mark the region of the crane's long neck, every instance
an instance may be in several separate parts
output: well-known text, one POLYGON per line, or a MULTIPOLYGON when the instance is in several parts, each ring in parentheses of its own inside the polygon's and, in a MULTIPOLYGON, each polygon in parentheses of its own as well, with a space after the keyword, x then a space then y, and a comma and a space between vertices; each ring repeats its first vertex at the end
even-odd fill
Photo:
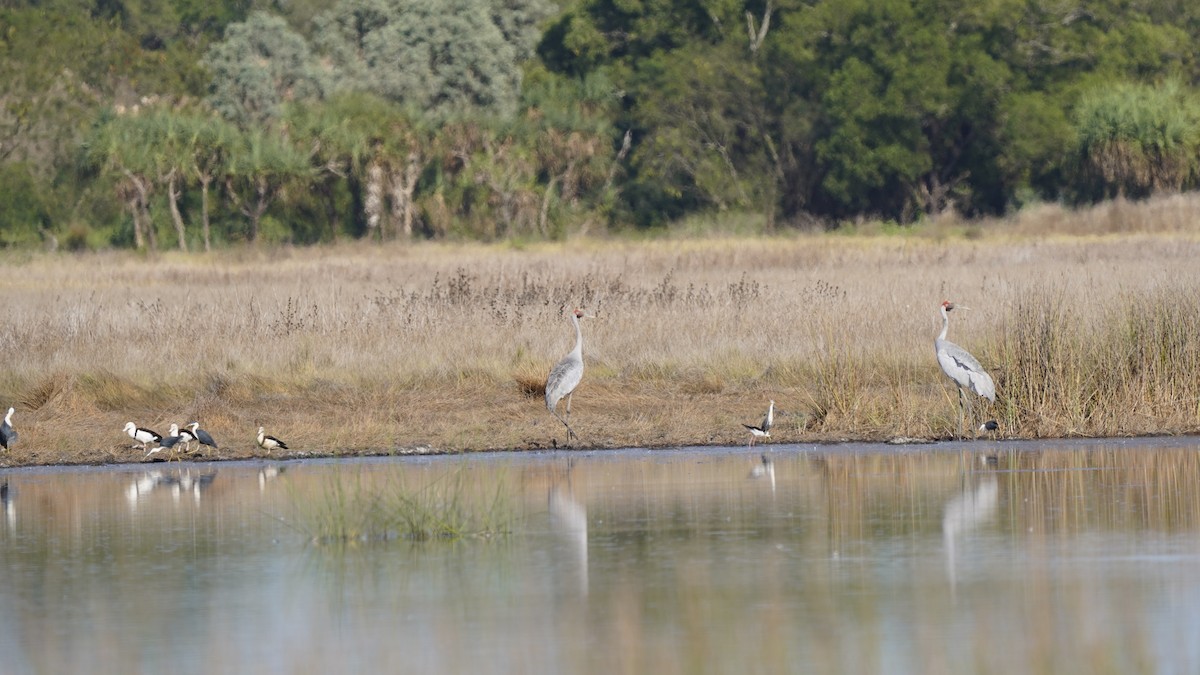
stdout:
POLYGON ((5 423, 11 425, 11 418, 14 412, 14 409, 10 408, 7 413, 4 419, 5 423))
POLYGON ((576 341, 572 353, 573 354, 581 358, 582 354, 582 335, 580 321, 576 315, 572 314, 571 316, 576 334, 576 341))
POLYGON ((938 338, 938 340, 946 340, 948 331, 948 313, 944 306, 941 309, 941 313, 943 320, 943 326, 938 338))

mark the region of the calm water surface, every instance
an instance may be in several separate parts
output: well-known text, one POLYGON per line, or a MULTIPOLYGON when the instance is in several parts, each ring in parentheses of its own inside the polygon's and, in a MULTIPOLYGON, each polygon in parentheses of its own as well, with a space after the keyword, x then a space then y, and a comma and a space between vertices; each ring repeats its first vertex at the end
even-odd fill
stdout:
POLYGON ((19 470, 0 473, 0 662, 4 673, 417 672, 611 673, 780 672, 945 673, 980 672, 1200 672, 1200 439, 948 445, 914 447, 770 445, 765 466, 757 449, 699 449, 481 455, 470 457, 287 463, 159 464, 117 469, 19 470), (358 494, 427 484, 453 474, 509 496, 515 521, 508 536, 447 542, 388 541, 334 546, 312 542, 314 505, 329 504, 334 485, 353 485, 358 494))

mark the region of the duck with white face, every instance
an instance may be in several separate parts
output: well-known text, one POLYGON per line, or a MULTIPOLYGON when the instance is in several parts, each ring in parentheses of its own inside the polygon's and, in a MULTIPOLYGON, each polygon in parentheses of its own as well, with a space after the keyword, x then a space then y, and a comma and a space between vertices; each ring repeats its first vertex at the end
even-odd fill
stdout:
POLYGON ((133 421, 125 423, 124 432, 138 443, 132 447, 139 449, 146 450, 149 443, 159 443, 163 437, 151 429, 138 426, 133 421))
POLYGON ((289 449, 286 443, 278 438, 270 435, 266 435, 264 427, 259 426, 257 436, 257 443, 259 447, 267 451, 268 455, 273 450, 278 449, 285 450, 289 449))

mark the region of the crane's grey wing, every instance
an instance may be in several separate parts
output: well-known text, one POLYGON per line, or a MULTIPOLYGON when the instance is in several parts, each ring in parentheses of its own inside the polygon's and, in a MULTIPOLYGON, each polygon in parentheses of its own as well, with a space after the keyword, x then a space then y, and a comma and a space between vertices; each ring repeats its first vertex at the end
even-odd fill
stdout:
POLYGON ((995 386, 993 381, 980 364, 969 352, 955 344, 947 341, 942 341, 937 352, 939 363, 946 374, 961 386, 991 401, 995 401, 995 386))
POLYGON ((194 433, 195 437, 204 445, 208 445, 214 448, 218 447, 210 434, 203 429, 197 428, 194 433))
POLYGON ((547 377, 545 396, 547 408, 553 409, 560 400, 575 389, 582 380, 583 372, 583 361, 568 356, 555 365, 547 377))
POLYGON ((10 445, 16 441, 18 437, 18 433, 5 423, 4 425, 0 426, 0 444, 3 448, 8 449, 10 445))
POLYGON ((170 449, 182 440, 182 436, 175 435, 177 436, 170 436, 163 438, 158 441, 161 448, 166 449, 170 449))
POLYGON ((769 411, 764 417, 762 422, 759 428, 764 432, 769 432, 773 424, 773 416, 769 411))

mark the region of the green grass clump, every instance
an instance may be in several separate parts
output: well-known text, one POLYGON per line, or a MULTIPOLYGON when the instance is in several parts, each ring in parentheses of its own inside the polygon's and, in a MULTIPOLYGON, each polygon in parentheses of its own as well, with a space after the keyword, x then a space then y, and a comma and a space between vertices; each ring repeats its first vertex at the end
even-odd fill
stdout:
POLYGON ((516 517, 511 498, 502 481, 497 481, 494 488, 470 482, 466 472, 460 467, 421 486, 410 486, 397 470, 383 477, 361 471, 349 474, 339 470, 334 472, 320 493, 310 497, 293 496, 301 529, 318 544, 342 544, 403 539, 411 541, 458 540, 469 537, 490 537, 511 532, 516 517))

